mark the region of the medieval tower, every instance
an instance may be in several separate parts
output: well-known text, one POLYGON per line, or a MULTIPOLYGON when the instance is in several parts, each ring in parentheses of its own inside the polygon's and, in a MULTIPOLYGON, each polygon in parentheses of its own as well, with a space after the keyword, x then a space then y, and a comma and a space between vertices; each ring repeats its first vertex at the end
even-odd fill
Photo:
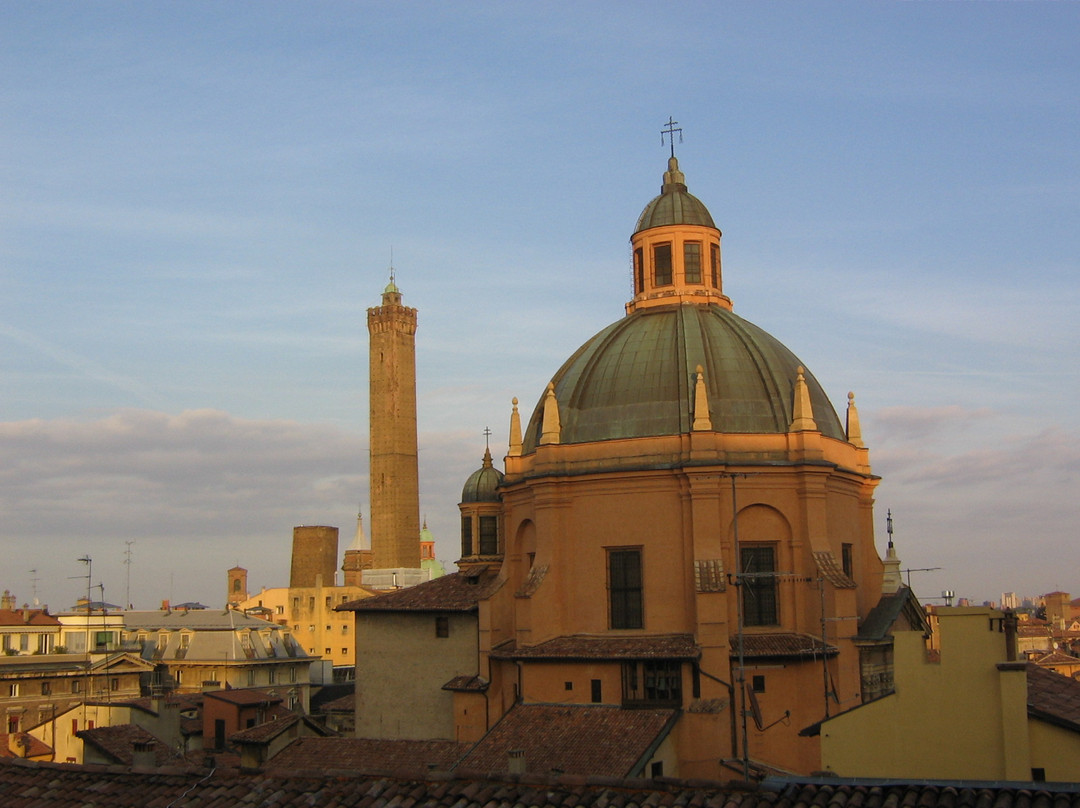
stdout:
POLYGON ((382 295, 382 305, 368 309, 368 326, 370 338, 369 400, 371 517, 370 528, 373 567, 377 569, 418 569, 420 565, 418 537, 420 533, 418 469, 415 340, 417 310, 402 305, 402 296, 392 276, 382 295))

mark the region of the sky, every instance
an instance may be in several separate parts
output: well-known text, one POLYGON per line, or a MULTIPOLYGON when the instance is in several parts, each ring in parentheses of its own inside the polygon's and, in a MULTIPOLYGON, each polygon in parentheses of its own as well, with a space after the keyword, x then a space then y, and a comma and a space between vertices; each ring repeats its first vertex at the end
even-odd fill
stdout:
POLYGON ((63 610, 91 586, 94 599, 154 609, 164 599, 223 605, 228 567, 246 566, 251 590, 286 585, 293 525, 339 525, 343 551, 368 505, 366 308, 378 304, 392 264, 406 304, 416 307, 421 509, 448 566, 457 558, 460 486, 481 461, 488 426, 493 456, 504 456, 512 396, 527 416, 565 357, 622 313, 630 294, 629 239, 640 211, 659 190, 668 154, 659 132, 671 115, 684 131, 674 145, 689 186, 723 230, 724 287, 738 314, 782 339, 816 375, 840 413, 854 390, 878 486, 874 530, 883 553, 886 511, 892 510, 897 548, 917 595, 998 599, 1001 593, 1080 592, 1080 426, 1080 148, 1080 3, 613 2, 8 2, 0 13, 0 589, 63 610))

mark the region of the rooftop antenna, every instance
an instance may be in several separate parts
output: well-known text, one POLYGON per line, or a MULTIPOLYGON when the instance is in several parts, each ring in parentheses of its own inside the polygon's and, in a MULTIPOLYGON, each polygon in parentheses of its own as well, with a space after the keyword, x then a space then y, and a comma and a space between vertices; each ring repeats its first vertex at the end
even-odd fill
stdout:
POLYGON ((40 579, 37 574, 37 569, 31 569, 29 572, 31 576, 32 590, 32 603, 36 606, 38 605, 37 590, 37 584, 40 579))
POLYGON ((662 147, 665 143, 665 134, 671 149, 671 157, 674 158, 674 133, 679 133, 679 142, 683 143, 682 130, 678 125, 678 122, 674 121, 672 116, 669 116, 669 121, 665 124, 665 128, 661 130, 661 139, 662 147))
POLYGON ((131 546, 135 543, 133 539, 125 542, 126 546, 124 564, 126 568, 126 577, 125 608, 131 610, 133 606, 130 595, 130 577, 132 558, 132 553, 131 546))

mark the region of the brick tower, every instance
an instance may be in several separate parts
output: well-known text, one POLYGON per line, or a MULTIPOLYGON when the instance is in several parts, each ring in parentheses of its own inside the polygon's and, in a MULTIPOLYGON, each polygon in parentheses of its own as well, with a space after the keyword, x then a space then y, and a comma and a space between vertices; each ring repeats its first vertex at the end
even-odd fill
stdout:
POLYGON ((298 526, 293 528, 293 537, 290 582, 290 588, 296 588, 335 585, 335 578, 339 532, 337 527, 329 526, 298 526))
POLYGON ((419 568, 419 513, 415 354, 416 310, 401 305, 402 296, 392 277, 382 294, 382 305, 368 309, 368 326, 370 338, 369 396, 370 400, 370 538, 374 569, 419 568))

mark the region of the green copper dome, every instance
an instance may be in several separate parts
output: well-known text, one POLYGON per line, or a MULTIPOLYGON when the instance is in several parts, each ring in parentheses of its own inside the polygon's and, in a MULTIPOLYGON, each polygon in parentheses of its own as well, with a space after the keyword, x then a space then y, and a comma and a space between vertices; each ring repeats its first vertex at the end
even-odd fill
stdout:
POLYGON ((668 170, 664 175, 664 182, 661 189, 661 194, 653 199, 645 208, 639 218, 634 233, 655 227, 685 224, 705 226, 717 229, 709 211, 701 201, 687 192, 684 174, 678 168, 677 158, 670 157, 668 170))
MULTIPOLYGON (((787 433, 792 420, 794 386, 801 361, 772 335, 718 305, 674 305, 640 309, 600 331, 569 358, 552 379, 561 417, 561 444, 679 434, 691 431, 696 366, 703 368, 713 431, 730 433, 787 433)), ((845 440, 844 430, 821 386, 808 371, 804 371, 817 428, 826 436, 845 440)), ((534 452, 542 431, 543 401, 541 397, 523 437, 523 452, 534 452)))
POLYGON ((486 448, 482 467, 473 472, 467 480, 463 488, 461 499, 461 503, 488 502, 497 502, 500 498, 498 488, 503 478, 503 473, 493 467, 490 450, 486 448))

